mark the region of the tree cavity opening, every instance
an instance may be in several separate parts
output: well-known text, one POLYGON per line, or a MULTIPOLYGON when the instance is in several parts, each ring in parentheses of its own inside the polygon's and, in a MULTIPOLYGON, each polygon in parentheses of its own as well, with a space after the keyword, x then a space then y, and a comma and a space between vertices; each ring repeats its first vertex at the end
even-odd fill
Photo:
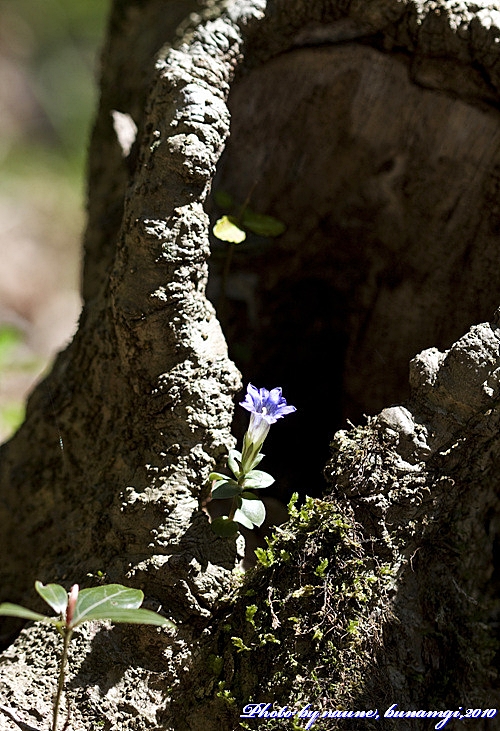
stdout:
MULTIPOLYGON (((285 224, 286 232, 275 239, 249 235, 243 243, 234 245, 228 274, 222 287, 229 246, 213 239, 208 296, 214 302, 233 358, 247 382, 270 388, 279 386, 298 412, 270 430, 267 466, 278 478, 282 497, 297 489, 316 495, 322 491, 322 469, 327 459, 329 442, 337 429, 409 397, 408 366, 410 359, 427 347, 446 349, 474 323, 489 319, 498 305, 500 214, 487 205, 500 186, 500 115, 496 109, 482 109, 443 93, 418 87, 410 80, 408 62, 364 45, 344 45, 294 50, 250 71, 235 83, 230 96, 231 135, 214 180, 210 211, 212 223, 225 212, 236 214, 246 204, 254 212, 274 216, 285 224), (221 192, 232 200, 231 212, 218 204, 221 192)), ((241 436, 246 424, 245 415, 238 408, 234 427, 241 436)))

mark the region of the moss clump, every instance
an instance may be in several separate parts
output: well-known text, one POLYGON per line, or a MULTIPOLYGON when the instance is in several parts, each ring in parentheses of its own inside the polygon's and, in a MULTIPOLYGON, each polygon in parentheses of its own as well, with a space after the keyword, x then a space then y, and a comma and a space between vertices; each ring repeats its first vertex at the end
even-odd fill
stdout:
MULTIPOLYGON (((246 576, 244 585, 230 611, 232 628, 231 647, 221 638, 219 651, 224 654, 226 669, 230 667, 231 690, 242 705, 251 701, 276 703, 276 707, 293 704, 324 703, 325 698, 335 699, 336 707, 347 708, 363 687, 363 675, 379 640, 379 623, 374 621, 374 613, 393 583, 393 572, 364 548, 361 535, 352 521, 331 502, 308 498, 298 507, 294 498, 290 506, 291 520, 287 525, 277 529, 266 549, 258 551, 259 567, 246 576)), ((258 728, 272 728, 281 721, 261 718, 258 728)))
MULTIPOLYGON (((220 678, 236 703, 219 707, 209 693, 212 712, 224 719, 224 728, 245 727, 240 719, 241 709, 248 703, 270 703, 269 710, 310 708, 322 712, 379 709, 380 719, 356 718, 358 731, 392 728, 394 722, 383 718, 384 710, 396 702, 401 709, 455 707, 457 697, 464 707, 487 708, 500 705, 493 658, 495 652, 493 591, 499 579, 491 576, 492 553, 496 544, 489 526, 497 510, 494 483, 486 472, 481 483, 473 466, 474 451, 463 442, 423 463, 406 462, 398 451, 398 434, 384 433, 371 423, 336 435, 331 460, 325 472, 333 486, 328 499, 293 498, 289 507, 290 521, 276 530, 266 549, 258 551, 258 565, 235 589, 231 602, 221 607, 214 626, 221 627, 210 639, 210 651, 224 659, 220 678), (483 493, 478 509, 477 493, 483 493)), ((258 717, 259 729, 283 729, 283 718, 258 717)), ((330 728, 343 728, 344 720, 328 717, 330 728)), ((303 729, 304 719, 289 717, 288 725, 300 722, 303 729)))
MULTIPOLYGON (((258 551, 258 568, 246 576, 227 613, 231 615, 231 646, 221 632, 217 639, 217 651, 224 659, 224 677, 237 701, 231 722, 238 726, 240 709, 247 703, 270 703, 275 710, 286 706, 300 709, 309 703, 315 710, 384 709, 397 701, 401 707, 444 708, 458 697, 473 707, 490 707, 493 690, 491 657, 494 651, 491 629, 487 622, 489 600, 480 577, 488 578, 490 534, 471 534, 483 524, 476 519, 467 481, 458 489, 460 476, 446 471, 444 464, 408 464, 397 453, 397 440, 369 426, 337 434, 327 474, 335 485, 328 500, 306 498, 300 506, 295 496, 289 507, 290 522, 276 530, 266 549, 258 551), (482 698, 472 688, 485 688, 491 699, 482 698), (472 543, 486 551, 467 549, 472 543), (464 497, 457 501, 457 488, 464 497)), ((385 721, 364 718, 355 720, 359 729, 383 728, 385 721)), ((283 718, 258 718, 260 729, 282 728, 283 718)), ((333 729, 343 721, 328 719, 333 729)), ((464 453, 463 462, 472 458, 464 453)))

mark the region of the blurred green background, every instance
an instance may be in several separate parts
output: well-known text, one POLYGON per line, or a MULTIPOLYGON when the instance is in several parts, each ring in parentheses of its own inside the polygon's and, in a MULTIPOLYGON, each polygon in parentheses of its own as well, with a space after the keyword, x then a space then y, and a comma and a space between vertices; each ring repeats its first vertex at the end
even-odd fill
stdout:
POLYGON ((75 330, 79 312, 80 243, 84 222, 86 152, 98 95, 99 51, 104 35, 109 5, 108 0, 0 0, 0 441, 6 439, 23 420, 25 396, 50 363, 55 353, 67 343, 75 330))

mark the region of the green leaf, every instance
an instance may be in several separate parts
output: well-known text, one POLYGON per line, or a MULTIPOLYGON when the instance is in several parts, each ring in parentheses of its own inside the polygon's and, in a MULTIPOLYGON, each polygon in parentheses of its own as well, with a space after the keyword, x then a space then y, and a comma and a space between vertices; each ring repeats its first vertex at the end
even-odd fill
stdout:
POLYGON ((314 572, 318 577, 322 578, 328 566, 329 562, 328 558, 325 558, 319 563, 314 572))
POLYGON ((2 603, 0 606, 0 616, 8 616, 17 617, 30 620, 39 621, 46 621, 53 622, 54 619, 34 612, 18 605, 10 603, 2 603))
POLYGON ((243 212, 242 219, 242 223, 244 227, 250 230, 254 234, 265 237, 276 237, 282 234, 286 230, 286 226, 280 221, 272 216, 255 213, 248 208, 243 212))
POLYGON ((266 515, 266 507, 263 502, 249 492, 242 494, 246 496, 241 499, 241 507, 234 513, 234 519, 236 520, 247 528, 253 528, 254 525, 261 526, 265 519, 266 515), (250 520, 250 526, 247 524, 250 520), (241 519, 244 518, 245 522, 241 519))
POLYGON ((84 589, 79 593, 71 627, 74 627, 85 621, 104 619, 109 619, 113 621, 125 621, 122 619, 114 619, 122 616, 122 610, 133 610, 138 609, 143 600, 143 592, 139 590, 128 588, 118 584, 111 584, 92 588, 84 589))
POLYGON ((246 474, 244 480, 244 484, 245 488, 254 489, 261 489, 269 486, 273 484, 275 480, 271 475, 265 472, 257 470, 252 470, 246 474))
POLYGON ((270 567, 274 562, 275 558, 272 549, 264 549, 260 547, 257 547, 254 552, 256 556, 258 563, 265 567, 270 567))
POLYGON ((253 470, 262 460, 265 455, 261 453, 258 453, 251 463, 250 466, 250 470, 253 470))
POLYGON ((243 499, 250 500, 258 500, 260 501, 258 497, 253 493, 248 491, 243 491, 239 499, 239 503, 238 507, 241 508, 243 504, 243 499))
POLYGON ((65 614, 68 603, 68 593, 63 586, 56 584, 49 584, 45 586, 41 581, 35 581, 35 588, 38 593, 51 607, 58 614, 65 614))
POLYGON ((238 531, 238 525, 232 520, 231 520, 226 516, 222 516, 213 520, 211 524, 211 528, 216 535, 223 538, 229 538, 234 536, 238 531))
POLYGON ((216 481, 226 481, 228 480, 228 476, 221 473, 216 472, 212 472, 209 476, 209 481, 213 482, 216 481))
POLYGON ((241 465, 242 453, 234 449, 233 449, 228 452, 228 465, 231 470, 237 479, 239 478, 241 471, 241 465))
POLYGON ((246 528, 252 530, 254 526, 253 522, 239 509, 236 509, 234 516, 234 520, 236 521, 246 528))
MULTIPOLYGON (((18 427, 20 426, 24 419, 25 415, 25 405, 22 403, 6 403, 0 407, 0 420, 11 433, 18 427)), ((0 363, 0 369, 1 367, 1 361, 0 363)))
POLYGON ((250 493, 243 493, 242 498, 242 504, 239 510, 247 519, 251 521, 253 525, 260 527, 265 520, 266 512, 264 503, 255 496, 250 493))
POLYGON ((242 489, 234 480, 228 480, 224 482, 218 482, 212 491, 211 495, 212 499, 221 499, 230 498, 241 493, 242 489))
POLYGON ((289 502, 287 507, 290 517, 295 517, 299 514, 297 509, 295 506, 299 498, 299 496, 298 492, 294 492, 289 502))
POLYGON ((221 190, 217 190, 214 194, 214 200, 217 206, 222 209, 229 209, 233 207, 234 201, 231 195, 226 192, 221 190))
MULTIPOLYGON (((110 610, 106 617, 100 617, 103 619, 108 619, 114 623, 145 624, 159 626, 168 626, 175 629, 176 625, 172 621, 150 610, 144 609, 117 609, 110 610)), ((95 616, 90 619, 95 619, 95 616)))
POLYGON ((245 240, 246 234, 240 227, 236 218, 231 216, 224 216, 216 222, 213 228, 213 234, 220 240, 235 244, 240 243, 245 240))

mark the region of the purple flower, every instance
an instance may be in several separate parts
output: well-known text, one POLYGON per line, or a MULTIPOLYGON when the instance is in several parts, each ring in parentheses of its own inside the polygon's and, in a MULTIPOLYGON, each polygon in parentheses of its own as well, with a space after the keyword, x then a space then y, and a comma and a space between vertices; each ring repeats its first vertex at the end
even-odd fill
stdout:
POLYGON ((250 424, 244 438, 242 454, 242 472, 246 473, 255 467, 262 457, 259 453, 263 443, 270 429, 270 425, 289 413, 296 411, 295 407, 287 404, 286 399, 282 397, 282 388, 275 388, 269 392, 266 388, 258 389, 248 383, 245 400, 239 404, 251 413, 250 424))
POLYGON ((275 388, 270 391, 264 388, 258 389, 249 383, 247 387, 247 393, 244 401, 239 404, 253 414, 257 414, 269 424, 275 423, 280 418, 297 410, 293 405, 287 405, 286 399, 282 395, 282 388, 275 388))

